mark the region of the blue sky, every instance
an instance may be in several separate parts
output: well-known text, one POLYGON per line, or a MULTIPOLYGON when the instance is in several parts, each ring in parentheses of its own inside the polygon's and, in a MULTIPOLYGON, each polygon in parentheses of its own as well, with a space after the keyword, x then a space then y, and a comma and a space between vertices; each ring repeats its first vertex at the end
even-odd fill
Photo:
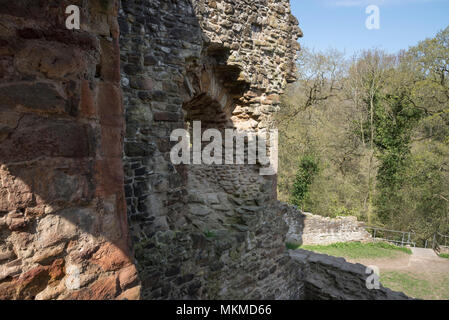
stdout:
POLYGON ((449 0, 291 0, 292 12, 298 18, 300 26, 304 33, 304 37, 299 40, 302 46, 323 50, 330 48, 335 48, 350 55, 359 50, 377 47, 391 53, 407 48, 428 37, 432 37, 440 30, 449 26, 449 0), (364 12, 368 5, 377 5, 380 10, 380 30, 368 30, 365 26, 365 21, 369 15, 364 12))

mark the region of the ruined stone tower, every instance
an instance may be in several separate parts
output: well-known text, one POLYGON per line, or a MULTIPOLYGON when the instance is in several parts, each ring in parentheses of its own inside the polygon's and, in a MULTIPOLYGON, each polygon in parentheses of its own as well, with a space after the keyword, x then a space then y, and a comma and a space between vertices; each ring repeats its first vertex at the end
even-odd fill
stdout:
POLYGON ((186 122, 201 121, 202 129, 213 128, 265 129, 272 126, 271 114, 279 107, 279 96, 287 82, 294 79, 294 60, 299 47, 297 41, 300 34, 296 19, 291 15, 288 1, 123 1, 120 13, 122 78, 127 126, 125 141, 125 186, 129 221, 142 283, 142 298, 288 298, 297 295, 287 288, 288 282, 281 266, 283 262, 285 226, 278 211, 272 207, 276 193, 274 176, 259 176, 258 165, 171 165, 169 155, 171 147, 170 134, 174 129, 186 127, 186 122))
POLYGON ((203 133, 207 128, 263 131, 273 127, 272 115, 279 107, 281 95, 287 83, 295 79, 295 57, 299 47, 297 40, 301 35, 298 22, 291 14, 289 0, 18 0, 0 2, 0 188, 0 299, 298 299, 315 296, 321 298, 345 297, 322 292, 305 280, 305 271, 311 268, 285 253, 286 226, 283 216, 293 209, 276 201, 276 175, 259 175, 262 164, 210 165, 172 165, 169 151, 177 143, 169 138, 174 129, 190 128, 193 122, 201 121, 203 133), (65 25, 67 5, 78 5, 81 11, 81 30, 68 30, 65 25))

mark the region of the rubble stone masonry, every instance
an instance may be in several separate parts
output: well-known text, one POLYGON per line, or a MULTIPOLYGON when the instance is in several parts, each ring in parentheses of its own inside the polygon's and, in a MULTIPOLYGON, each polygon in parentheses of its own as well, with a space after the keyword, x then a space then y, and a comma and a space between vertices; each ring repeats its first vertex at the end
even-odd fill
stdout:
POLYGON ((137 262, 142 283, 142 297, 150 299, 183 298, 299 298, 301 287, 288 280, 291 275, 283 266, 288 260, 283 254, 285 250, 284 238, 286 227, 281 218, 282 211, 275 207, 275 181, 273 176, 261 177, 257 165, 187 165, 173 166, 170 161, 170 149, 176 142, 170 142, 170 133, 176 128, 186 128, 194 121, 201 121, 202 129, 213 128, 266 129, 272 126, 271 114, 279 107, 279 97, 287 82, 294 79, 294 60, 299 46, 296 40, 301 34, 297 20, 291 15, 289 1, 192 1, 188 0, 168 1, 123 1, 120 13, 122 82, 127 125, 125 140, 125 188, 131 234, 135 245, 137 262))
POLYGON ((357 220, 357 217, 349 216, 342 216, 334 218, 320 216, 305 212, 303 213, 298 210, 293 210, 283 217, 289 227, 286 240, 288 243, 302 245, 327 245, 342 242, 367 242, 372 241, 372 236, 365 228, 365 224, 357 220))

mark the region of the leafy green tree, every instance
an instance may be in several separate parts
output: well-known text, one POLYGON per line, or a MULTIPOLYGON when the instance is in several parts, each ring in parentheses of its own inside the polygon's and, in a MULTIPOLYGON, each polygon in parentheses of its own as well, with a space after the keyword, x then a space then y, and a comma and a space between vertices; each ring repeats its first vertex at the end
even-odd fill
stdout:
POLYGON ((404 186, 404 176, 407 169, 407 162, 411 149, 411 135, 413 129, 422 116, 422 110, 413 106, 408 98, 406 93, 403 92, 399 94, 387 94, 384 98, 382 103, 377 103, 374 120, 375 126, 375 131, 374 142, 378 150, 377 154, 380 164, 377 174, 378 195, 376 201, 378 216, 382 222, 386 223, 393 219, 400 206, 401 200, 398 191, 404 186))
POLYGON ((353 63, 349 70, 349 77, 348 81, 355 92, 351 92, 351 96, 356 95, 352 100, 357 102, 356 107, 361 110, 362 116, 361 115, 360 128, 361 138, 364 145, 368 141, 369 154, 367 172, 367 178, 366 195, 364 201, 364 210, 369 224, 372 223, 374 194, 376 185, 375 176, 376 169, 375 152, 375 136, 376 132, 375 115, 380 105, 380 99, 383 93, 388 74, 395 64, 395 57, 377 49, 363 51, 361 54, 355 56, 353 63))
POLYGON ((301 159, 298 170, 296 174, 295 180, 293 186, 291 197, 291 202, 299 207, 303 207, 304 201, 308 195, 310 187, 315 177, 319 170, 317 161, 314 157, 310 155, 306 155, 301 159))
POLYGON ((415 143, 408 162, 407 170, 405 171, 403 188, 397 192, 402 200, 401 207, 395 212, 395 217, 391 222, 392 228, 401 229, 407 228, 415 232, 414 239, 419 242, 419 245, 424 245, 425 240, 431 240, 435 232, 439 232, 442 234, 449 234, 449 220, 448 173, 449 145, 441 143, 431 143, 425 142, 415 143))

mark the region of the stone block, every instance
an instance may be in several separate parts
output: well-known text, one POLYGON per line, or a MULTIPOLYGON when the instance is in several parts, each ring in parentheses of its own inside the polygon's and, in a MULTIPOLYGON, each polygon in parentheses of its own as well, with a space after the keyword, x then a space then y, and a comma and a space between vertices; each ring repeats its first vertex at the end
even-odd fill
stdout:
POLYGON ((93 139, 92 130, 89 125, 81 124, 72 121, 60 120, 57 121, 46 118, 34 116, 24 116, 20 121, 18 127, 10 135, 8 139, 4 140, 0 146, 0 162, 5 163, 27 161, 37 158, 48 157, 83 158, 91 156, 93 152, 91 148, 93 139), (16 152, 9 152, 14 149, 16 152), (16 147, 20 145, 20 149, 16 147))
POLYGON ((71 78, 75 79, 86 72, 87 67, 90 62, 88 57, 83 54, 81 50, 74 46, 70 47, 62 44, 54 44, 50 46, 46 42, 36 40, 26 42, 24 48, 15 55, 14 62, 18 71, 25 75, 37 76, 42 75, 52 79, 64 79, 71 78))
POLYGON ((111 83, 106 83, 102 82, 98 84, 97 100, 99 116, 100 118, 100 123, 104 125, 115 126, 123 128, 124 126, 123 112, 122 97, 121 92, 119 87, 111 83))
POLYGON ((53 114, 57 113, 62 114, 72 114, 71 106, 62 92, 62 88, 58 88, 52 84, 41 82, 35 83, 13 83, 0 87, 0 101, 2 101, 2 109, 19 110, 25 110, 31 112, 53 114))

